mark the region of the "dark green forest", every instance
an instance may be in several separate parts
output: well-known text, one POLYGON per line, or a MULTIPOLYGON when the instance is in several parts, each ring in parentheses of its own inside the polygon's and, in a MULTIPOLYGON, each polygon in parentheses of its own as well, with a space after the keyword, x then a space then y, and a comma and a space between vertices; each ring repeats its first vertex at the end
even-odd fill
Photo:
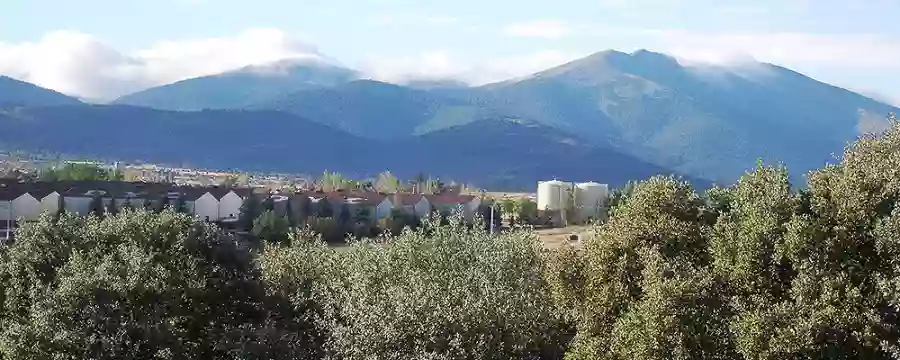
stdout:
POLYGON ((0 248, 0 359, 700 359, 900 359, 900 138, 898 123, 882 135, 863 137, 845 151, 840 162, 809 173, 806 184, 790 184, 787 168, 761 164, 732 185, 698 193, 687 183, 671 177, 653 177, 618 195, 608 221, 596 227, 582 249, 547 250, 527 227, 492 235, 454 220, 445 226, 428 221, 417 229, 341 248, 329 247, 304 229, 276 241, 248 244, 187 216, 170 211, 154 213, 123 209, 119 214, 84 218, 50 214, 17 230, 15 242, 0 248))

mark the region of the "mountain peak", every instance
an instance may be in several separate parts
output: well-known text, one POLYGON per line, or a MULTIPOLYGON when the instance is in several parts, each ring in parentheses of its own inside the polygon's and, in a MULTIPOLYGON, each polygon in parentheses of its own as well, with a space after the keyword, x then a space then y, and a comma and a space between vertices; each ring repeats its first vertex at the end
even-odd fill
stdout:
POLYGON ((285 76, 299 69, 308 68, 344 68, 336 62, 316 55, 287 58, 268 63, 248 65, 233 71, 233 73, 247 73, 266 76, 285 76))
POLYGON ((0 75, 0 105, 50 106, 80 104, 79 100, 56 91, 38 86, 34 84, 13 78, 8 76, 0 75))
POLYGON ((674 57, 668 55, 663 53, 651 51, 646 49, 638 49, 630 54, 632 58, 641 59, 645 59, 668 60, 674 60, 674 57))

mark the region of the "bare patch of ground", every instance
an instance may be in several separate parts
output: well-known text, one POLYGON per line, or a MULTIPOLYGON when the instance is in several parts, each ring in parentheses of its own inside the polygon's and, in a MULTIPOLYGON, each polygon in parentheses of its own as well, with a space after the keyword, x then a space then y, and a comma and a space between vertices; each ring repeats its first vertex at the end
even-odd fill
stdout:
POLYGON ((582 244, 590 235, 590 226, 568 226, 570 227, 562 228, 540 229, 536 231, 539 237, 546 247, 551 249, 560 247, 568 244, 572 244, 577 248, 581 248, 582 244), (580 239, 576 241, 571 241, 569 236, 573 234, 577 234, 580 239))

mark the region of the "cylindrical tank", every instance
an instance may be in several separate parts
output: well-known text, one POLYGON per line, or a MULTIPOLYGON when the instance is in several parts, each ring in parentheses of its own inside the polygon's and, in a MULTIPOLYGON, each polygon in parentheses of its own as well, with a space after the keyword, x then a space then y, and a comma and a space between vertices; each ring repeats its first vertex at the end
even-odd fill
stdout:
POLYGON ((608 194, 608 185, 594 182, 588 182, 584 183, 580 183, 576 185, 576 195, 575 199, 578 210, 579 216, 582 221, 589 219, 596 219, 600 217, 602 210, 606 205, 608 194))
POLYGON ((537 199, 538 210, 543 210, 558 211, 564 208, 569 195, 570 184, 557 180, 538 182, 537 199))

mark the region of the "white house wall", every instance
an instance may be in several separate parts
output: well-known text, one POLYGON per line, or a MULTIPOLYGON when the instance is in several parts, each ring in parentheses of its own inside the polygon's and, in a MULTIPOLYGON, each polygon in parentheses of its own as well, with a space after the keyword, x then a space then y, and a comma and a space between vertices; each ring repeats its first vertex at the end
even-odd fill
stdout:
POLYGON ((378 204, 375 208, 375 212, 374 217, 376 221, 379 220, 390 217, 394 207, 392 202, 388 199, 384 199, 383 201, 378 204))
POLYGON ((219 210, 220 212, 220 203, 211 193, 207 193, 194 201, 194 207, 193 212, 199 219, 214 221, 220 219, 219 210))
POLYGON ((429 215, 431 211, 431 207, 430 203, 426 198, 422 197, 419 202, 414 205, 414 209, 416 216, 420 218, 424 218, 429 215))
POLYGON ((56 213, 59 211, 60 203, 60 196, 58 192, 54 192, 47 195, 40 201, 41 211, 43 212, 56 213))
POLYGON ((236 217, 240 215, 240 209, 243 204, 243 199, 231 190, 219 200, 219 219, 223 219, 232 216, 236 217))
POLYGON ((13 217, 16 219, 34 220, 38 219, 41 213, 41 202, 28 193, 25 193, 12 201, 13 217))

